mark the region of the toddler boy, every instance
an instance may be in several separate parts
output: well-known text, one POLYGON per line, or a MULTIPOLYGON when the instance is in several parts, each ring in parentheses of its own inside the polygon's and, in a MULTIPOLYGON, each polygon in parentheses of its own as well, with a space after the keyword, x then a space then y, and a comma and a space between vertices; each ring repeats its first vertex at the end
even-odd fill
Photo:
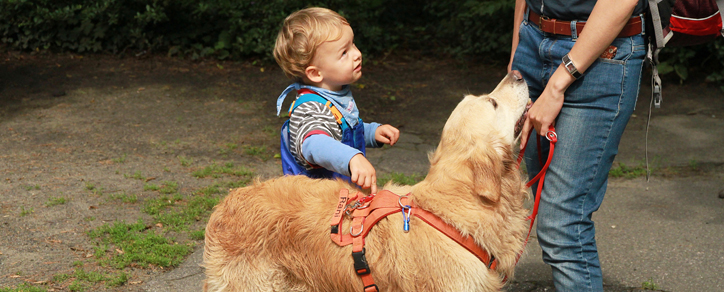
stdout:
POLYGON ((399 130, 391 125, 381 125, 377 123, 363 123, 349 87, 361 77, 362 55, 353 42, 354 34, 347 20, 335 12, 324 8, 308 8, 293 13, 286 18, 276 40, 273 56, 287 76, 297 81, 282 92, 277 101, 277 116, 287 94, 293 90, 297 90, 297 98, 290 108, 290 117, 281 130, 281 142, 282 164, 284 174, 301 174, 316 178, 331 178, 338 177, 350 180, 363 188, 371 188, 371 193, 377 193, 375 169, 364 156, 366 147, 379 147, 383 144, 395 145, 399 137, 399 130))

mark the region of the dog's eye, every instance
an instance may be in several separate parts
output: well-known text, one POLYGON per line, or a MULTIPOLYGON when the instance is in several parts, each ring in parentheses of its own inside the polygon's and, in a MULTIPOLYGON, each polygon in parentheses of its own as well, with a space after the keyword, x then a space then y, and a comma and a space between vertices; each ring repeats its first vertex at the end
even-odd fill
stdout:
POLYGON ((492 104, 495 109, 497 109, 498 105, 497 101, 496 100, 491 98, 491 99, 488 100, 492 103, 492 104))

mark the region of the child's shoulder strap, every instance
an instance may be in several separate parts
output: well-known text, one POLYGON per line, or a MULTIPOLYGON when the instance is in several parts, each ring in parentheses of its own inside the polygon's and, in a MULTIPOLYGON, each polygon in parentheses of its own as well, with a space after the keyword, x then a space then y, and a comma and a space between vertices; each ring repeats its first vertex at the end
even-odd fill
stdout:
POLYGON ((300 105, 306 102, 314 101, 322 104, 329 108, 333 115, 334 115, 335 119, 338 124, 344 124, 343 116, 341 113, 332 102, 319 95, 312 90, 305 88, 298 90, 299 97, 294 101, 292 103, 290 107, 289 114, 291 117, 292 112, 300 105))

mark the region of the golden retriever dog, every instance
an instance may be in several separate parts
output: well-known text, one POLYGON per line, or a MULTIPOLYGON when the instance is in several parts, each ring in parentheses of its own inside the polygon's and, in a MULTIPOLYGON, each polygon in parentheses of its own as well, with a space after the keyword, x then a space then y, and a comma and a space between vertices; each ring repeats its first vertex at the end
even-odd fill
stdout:
MULTIPOLYGON (((508 74, 490 95, 466 96, 453 111, 444 127, 439 145, 430 156, 430 169, 424 180, 413 186, 387 184, 384 188, 398 195, 408 195, 416 206, 432 213, 459 231, 462 236, 472 237, 476 243, 499 261, 495 269, 489 270, 483 262, 463 247, 420 219, 413 217, 408 232, 403 232, 403 214, 396 212, 381 220, 372 228, 365 240, 366 258, 379 291, 498 291, 504 286, 504 278, 512 278, 517 258, 522 251, 528 227, 524 202, 528 196, 516 162, 514 147, 529 100, 527 87, 521 78, 508 74)), ((340 247, 330 239, 330 220, 337 207, 340 189, 348 189, 352 195, 359 190, 355 186, 342 180, 311 179, 303 176, 285 176, 233 190, 213 211, 206 228, 204 266, 206 270, 205 291, 340 291, 363 292, 363 283, 353 268, 352 245, 340 247)), ((340 230, 349 231, 350 221, 347 217, 340 230)))

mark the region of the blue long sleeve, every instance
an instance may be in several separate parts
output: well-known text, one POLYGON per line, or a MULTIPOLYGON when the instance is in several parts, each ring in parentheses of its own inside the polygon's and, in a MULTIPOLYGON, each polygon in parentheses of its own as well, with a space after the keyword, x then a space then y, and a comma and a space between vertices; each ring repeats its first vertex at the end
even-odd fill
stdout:
POLYGON ((308 162, 333 171, 346 176, 350 176, 349 163, 352 157, 362 152, 354 148, 346 145, 336 140, 329 136, 320 134, 307 137, 302 144, 302 155, 308 162))
POLYGON ((364 131, 365 141, 366 147, 378 148, 384 145, 385 144, 378 143, 375 138, 375 134, 376 130, 380 125, 381 124, 373 122, 371 123, 364 123, 364 131))

